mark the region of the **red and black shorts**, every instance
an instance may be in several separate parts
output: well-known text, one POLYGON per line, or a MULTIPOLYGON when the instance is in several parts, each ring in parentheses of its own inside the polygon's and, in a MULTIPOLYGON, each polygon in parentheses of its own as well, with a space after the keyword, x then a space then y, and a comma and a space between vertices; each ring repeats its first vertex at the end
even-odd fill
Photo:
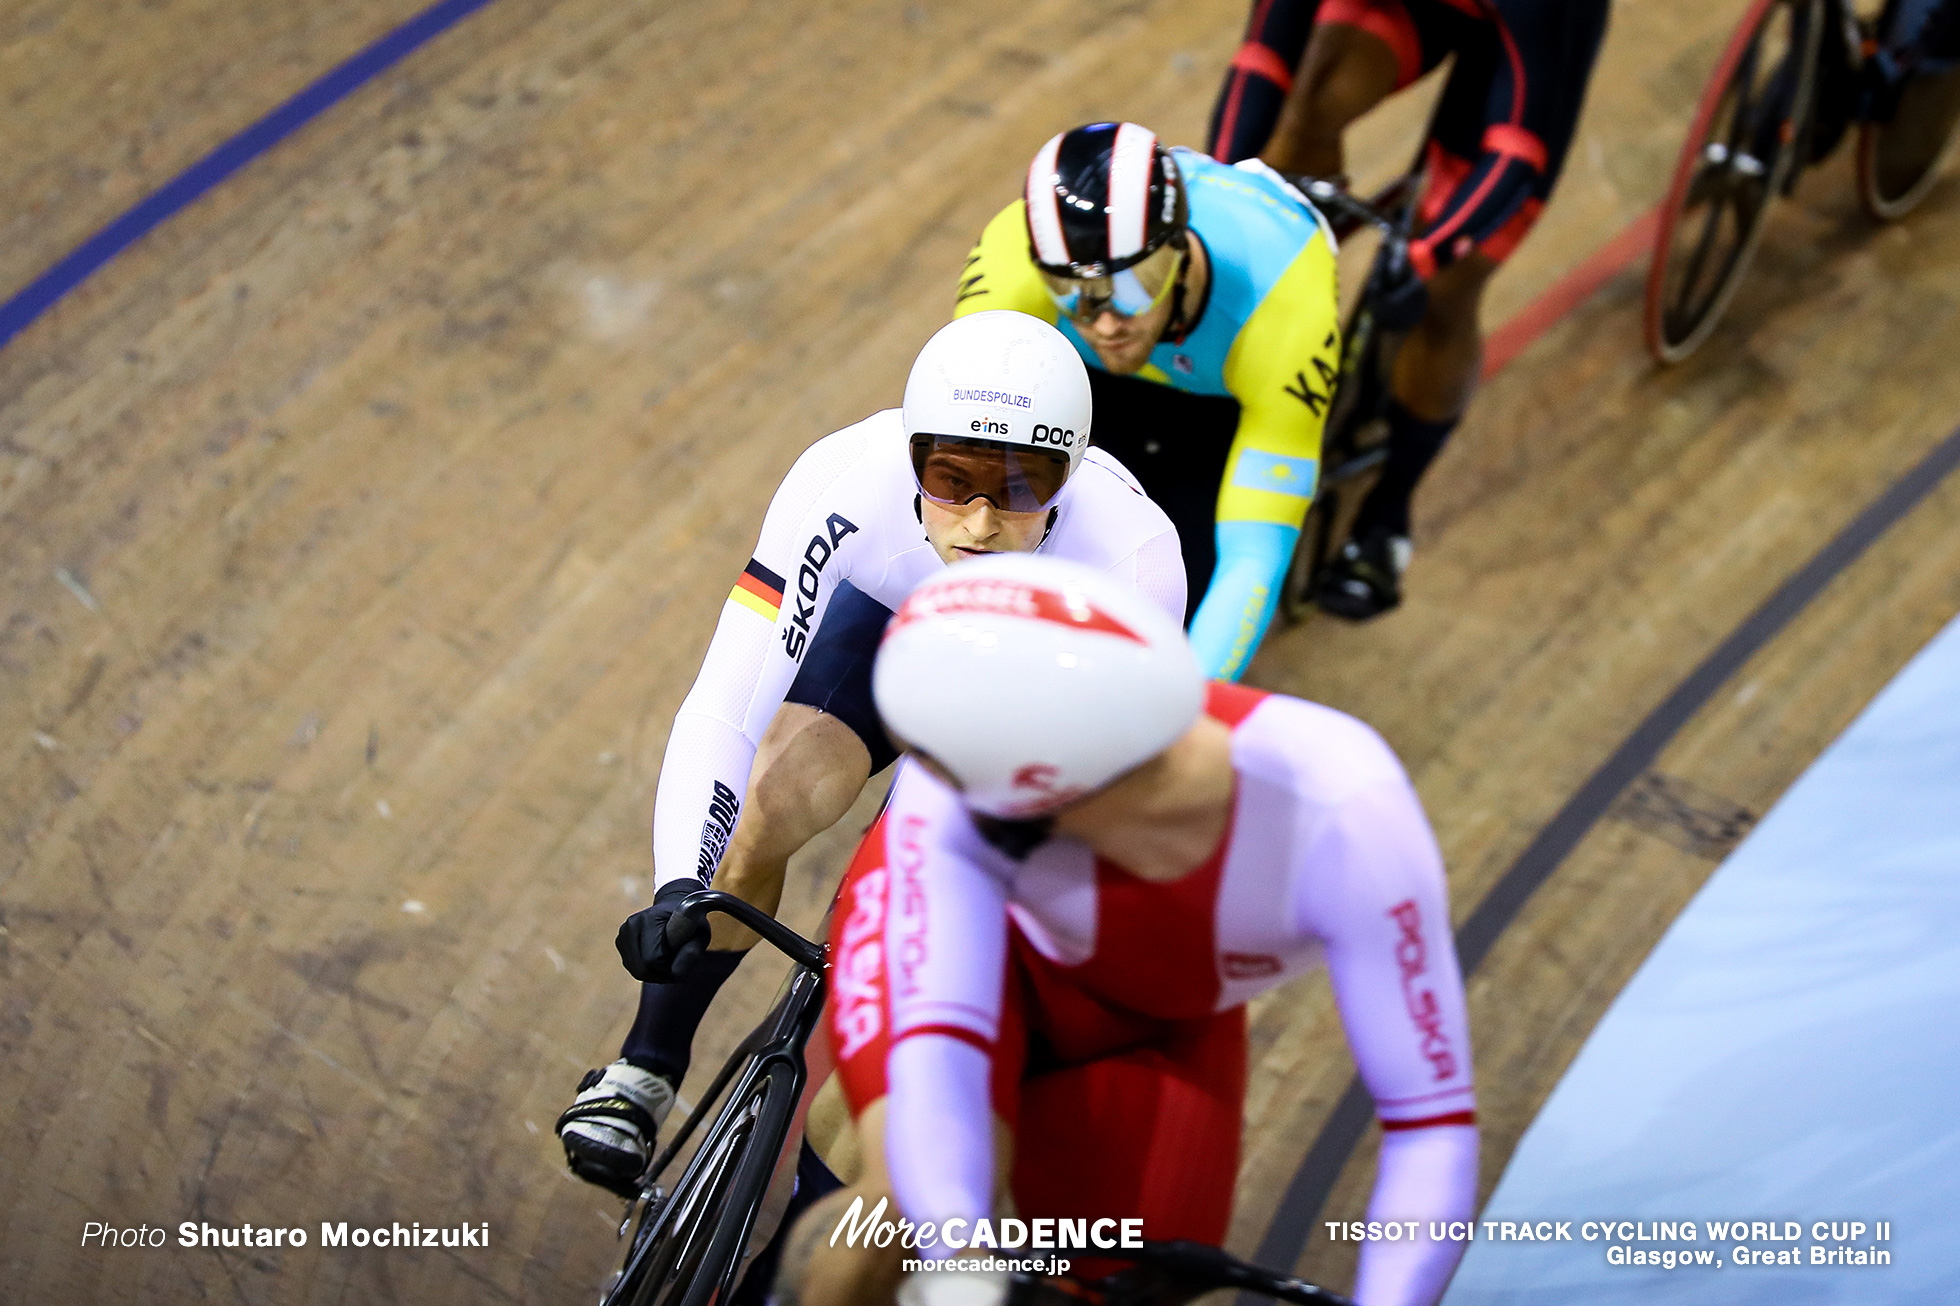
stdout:
POLYGON ((1230 66, 1213 114, 1208 149, 1226 163, 1257 155, 1265 147, 1316 25, 1343 23, 1377 36, 1396 53, 1399 87, 1407 86, 1454 54, 1455 60, 1433 116, 1424 150, 1429 180, 1422 200, 1418 265, 1440 266, 1474 250, 1500 262, 1520 242, 1550 195, 1573 137, 1597 48, 1604 32, 1609 0, 1256 0, 1244 42, 1230 66))
MULTIPOLYGON (((1146 1239, 1187 1238, 1217 1244, 1225 1237, 1236 1183, 1247 1061, 1243 1008, 1170 1022, 1124 1010, 1083 989, 1064 967, 1043 957, 1012 924, 991 1090, 995 1113, 1016 1138, 1011 1189, 1021 1218, 1140 1219, 1146 1239)), ((883 921, 891 877, 885 874, 883 820, 868 833, 849 870, 832 913, 833 982, 829 1033, 841 1083, 854 1118, 886 1094, 891 1015, 882 941, 864 923, 883 921)))

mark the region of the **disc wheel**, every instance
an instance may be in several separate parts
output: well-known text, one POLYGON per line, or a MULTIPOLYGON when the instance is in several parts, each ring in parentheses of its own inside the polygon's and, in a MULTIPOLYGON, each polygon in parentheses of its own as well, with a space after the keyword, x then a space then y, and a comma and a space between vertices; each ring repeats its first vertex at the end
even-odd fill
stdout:
POLYGON ((787 1064, 769 1064, 745 1090, 732 1096, 670 1194, 645 1206, 625 1264, 602 1299, 602 1306, 704 1306, 718 1295, 726 1300, 783 1142, 796 1096, 794 1072, 787 1064))
POLYGON ((1818 50, 1823 28, 1823 0, 1754 0, 1729 42, 1703 94, 1663 204, 1646 289, 1645 333, 1650 352, 1664 364, 1684 359, 1708 337, 1732 299, 1760 239, 1773 198, 1788 189, 1816 84, 1818 50))
POLYGON ((1938 72, 1911 76, 1902 89, 1897 108, 1886 122, 1866 122, 1861 129, 1856 169, 1859 197, 1867 212, 1880 220, 1898 219, 1918 204, 1937 182, 1941 165, 1952 149, 1960 116, 1960 68, 1949 68, 1938 72))

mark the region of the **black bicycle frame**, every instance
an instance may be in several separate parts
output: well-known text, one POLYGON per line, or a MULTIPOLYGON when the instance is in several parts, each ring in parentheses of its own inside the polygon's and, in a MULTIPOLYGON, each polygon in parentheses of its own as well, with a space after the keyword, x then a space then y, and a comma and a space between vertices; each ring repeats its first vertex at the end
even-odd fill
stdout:
MULTIPOLYGON (((785 992, 771 1012, 732 1052, 680 1129, 642 1176, 640 1201, 630 1205, 619 1230, 623 1236, 642 1204, 657 1204, 662 1197, 656 1183, 723 1096, 739 1070, 745 1070, 734 1095, 738 1098, 776 1062, 790 1066, 796 1093, 802 1093, 808 1076, 803 1050, 821 1015, 827 991, 827 949, 801 937, 766 913, 725 892, 705 888, 688 896, 667 926, 671 940, 677 932, 673 921, 686 917, 692 927, 679 930, 683 942, 696 929, 707 928, 705 917, 712 911, 728 915, 786 954, 796 966, 785 992)), ((689 1166, 702 1164, 713 1148, 699 1148, 689 1166)), ((649 1212, 656 1221, 661 1213, 649 1212)))

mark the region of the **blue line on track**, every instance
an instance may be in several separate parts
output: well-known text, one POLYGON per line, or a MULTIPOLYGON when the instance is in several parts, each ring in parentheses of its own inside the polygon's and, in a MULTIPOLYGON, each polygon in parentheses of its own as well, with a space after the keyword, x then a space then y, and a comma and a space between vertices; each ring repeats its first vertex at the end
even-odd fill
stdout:
POLYGON ((273 111, 228 139, 104 228, 0 306, 0 348, 104 264, 244 166, 340 100, 464 18, 489 4, 492 0, 441 0, 391 31, 311 83, 273 111))

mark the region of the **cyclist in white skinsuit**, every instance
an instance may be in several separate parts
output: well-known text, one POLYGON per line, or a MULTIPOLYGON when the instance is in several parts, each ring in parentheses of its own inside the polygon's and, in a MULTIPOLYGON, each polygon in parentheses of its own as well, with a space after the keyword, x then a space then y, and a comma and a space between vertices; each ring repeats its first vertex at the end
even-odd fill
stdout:
MULTIPOLYGON (((1245 1002, 1324 960, 1350 1046, 1385 1130, 1369 1220, 1416 1222, 1419 1236, 1365 1245, 1354 1295, 1365 1306, 1433 1306, 1464 1246, 1428 1238, 1431 1222, 1467 1221, 1475 1211, 1477 1148, 1471 1051, 1440 855, 1412 785, 1384 741, 1364 724, 1326 707, 1201 679, 1181 632, 1094 575, 1040 558, 1000 558, 930 581, 897 612, 873 679, 887 724, 935 768, 904 764, 887 809, 854 860, 833 915, 832 1045, 866 1153, 864 1180, 813 1209, 792 1239, 778 1298, 818 1306, 890 1292, 903 1257, 954 1258, 1007 1186, 1024 1221, 1141 1217, 1144 1238, 1221 1241, 1230 1216, 1246 1079, 1245 1002), (903 1217, 937 1231, 918 1251, 834 1251, 823 1240, 854 1198, 894 1200, 903 1217)), ((910 1276, 898 1297, 909 1306, 990 1306, 1003 1285, 972 1269, 910 1276)))
MULTIPOLYGON (((771 504, 754 557, 724 610, 701 671, 675 720, 660 774, 653 827, 656 885, 706 877, 717 861, 716 798, 745 784, 762 733, 788 695, 809 642, 844 583, 890 611, 922 581, 946 566, 924 534, 914 501, 920 494, 907 453, 900 411, 892 408, 817 441, 794 465, 771 504)), ((1181 620, 1186 586, 1174 529, 1121 465, 1100 449, 1089 449, 1064 491, 1039 552, 1086 563, 1108 573, 1181 620)))
POLYGON ((628 1190, 648 1160, 654 1135, 686 1070, 694 1032, 709 1003, 755 940, 716 922, 714 951, 668 956, 662 927, 679 899, 709 881, 773 912, 788 853, 841 816, 868 778, 896 757, 870 702, 869 668, 890 611, 917 583, 963 557, 1032 549, 1093 566, 1181 622, 1186 578, 1174 527, 1117 461, 1088 447, 1091 419, 1087 373, 1066 340, 1050 326, 1022 313, 993 312, 949 324, 923 349, 908 381, 905 403, 818 440, 797 460, 770 504, 753 557, 726 601, 699 676, 674 721, 661 771, 653 816, 656 902, 621 926, 621 957, 643 985, 640 1009, 617 1062, 588 1076, 557 1126, 575 1174, 619 1191, 628 1190), (782 739, 786 719, 803 729, 782 739))

